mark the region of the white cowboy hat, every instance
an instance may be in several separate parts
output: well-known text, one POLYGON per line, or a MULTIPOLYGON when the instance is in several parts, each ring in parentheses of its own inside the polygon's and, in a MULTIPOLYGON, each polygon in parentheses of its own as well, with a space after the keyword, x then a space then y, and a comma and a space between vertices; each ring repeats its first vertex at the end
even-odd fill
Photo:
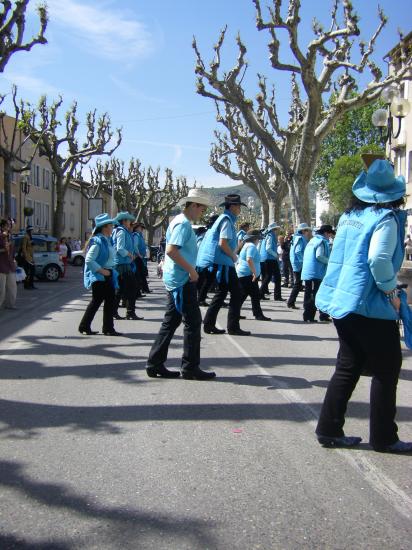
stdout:
POLYGON ((211 200, 209 195, 205 192, 198 188, 190 189, 188 195, 179 201, 179 206, 184 206, 188 202, 200 204, 206 206, 211 206, 211 200))

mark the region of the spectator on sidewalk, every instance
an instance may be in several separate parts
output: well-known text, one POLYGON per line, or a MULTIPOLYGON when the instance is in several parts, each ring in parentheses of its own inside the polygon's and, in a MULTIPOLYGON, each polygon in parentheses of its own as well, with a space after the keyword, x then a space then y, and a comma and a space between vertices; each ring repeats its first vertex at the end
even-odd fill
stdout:
POLYGON ((57 247, 60 257, 61 255, 63 265, 64 267, 63 272, 61 276, 64 278, 66 274, 67 267, 68 261, 68 248, 66 242, 66 238, 62 237, 59 242, 57 247))
POLYGON ((180 372, 168 370, 165 365, 170 343, 176 330, 183 320, 184 324, 183 343, 183 353, 181 367, 182 378, 193 380, 209 380, 215 377, 215 373, 203 371, 200 367, 201 315, 197 297, 197 284, 198 274, 196 270, 197 242, 195 234, 190 223, 199 220, 210 203, 209 197, 204 191, 195 188, 190 190, 188 196, 182 199, 180 204, 183 208, 183 212, 174 218, 167 229, 166 238, 166 252, 163 273, 163 280, 168 292, 166 311, 162 325, 150 351, 146 370, 149 377, 175 378, 179 376, 180 372))
POLYGON ((412 240, 410 235, 409 234, 406 236, 405 245, 405 252, 406 260, 411 260, 412 258, 412 240))
POLYGON ((26 232, 22 240, 21 247, 18 256, 20 258, 20 262, 21 266, 26 273, 26 278, 24 282, 24 288, 28 290, 35 289, 34 282, 35 266, 34 262, 33 253, 32 236, 33 226, 29 225, 26 229, 26 232))
POLYGON ((133 230, 135 237, 137 240, 137 248, 138 254, 136 258, 136 267, 137 267, 140 279, 140 286, 142 291, 146 293, 151 293, 147 280, 148 275, 147 262, 147 247, 144 236, 144 231, 146 228, 143 222, 137 221, 133 226, 133 230))
POLYGON ((3 306, 6 309, 15 309, 16 298, 17 294, 16 271, 17 264, 14 259, 14 247, 11 236, 11 228, 8 220, 2 219, 0 222, 0 310, 3 306))
POLYGON ((412 453, 412 442, 399 441, 396 421, 396 394, 402 359, 399 329, 398 325, 400 301, 397 291, 397 275, 404 259, 404 239, 406 212, 402 210, 406 188, 405 177, 395 175, 393 166, 389 161, 377 158, 371 162, 367 171, 362 171, 355 181, 352 188, 353 196, 352 203, 340 219, 326 274, 320 286, 316 300, 317 308, 326 312, 333 318, 339 340, 339 348, 335 371, 328 385, 316 430, 318 441, 327 447, 353 447, 360 443, 361 437, 349 437, 344 434, 345 415, 348 402, 362 374, 366 370, 372 377, 370 396, 370 425, 369 442, 375 451, 395 453, 412 453))

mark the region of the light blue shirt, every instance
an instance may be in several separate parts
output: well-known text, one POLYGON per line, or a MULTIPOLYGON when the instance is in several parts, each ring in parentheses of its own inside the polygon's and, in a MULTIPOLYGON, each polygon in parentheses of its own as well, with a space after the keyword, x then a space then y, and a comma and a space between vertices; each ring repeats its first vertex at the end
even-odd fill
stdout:
POLYGON ((99 255, 100 249, 99 244, 94 244, 89 248, 85 259, 85 263, 92 272, 96 272, 100 269, 112 269, 114 266, 114 260, 115 252, 110 239, 102 235, 100 236, 108 241, 108 245, 109 255, 105 265, 99 265, 96 260, 99 255))
POLYGON ((392 217, 387 217, 377 225, 370 242, 368 256, 368 263, 373 277, 378 288, 383 291, 389 291, 395 289, 397 282, 397 277, 394 271, 392 259, 397 245, 398 234, 396 220, 392 217))
POLYGON ((253 259, 257 278, 261 272, 261 267, 260 262, 261 258, 258 250, 254 243, 246 242, 242 248, 241 252, 240 252, 238 261, 236 265, 236 269, 238 277, 241 277, 253 275, 252 271, 247 261, 249 259, 253 259))
MULTIPOLYGON (((190 222, 183 213, 174 218, 168 228, 166 235, 166 245, 173 245, 178 247, 181 255, 188 263, 194 267, 196 266, 197 248, 196 236, 193 230, 190 222)), ((189 273, 173 261, 166 253, 163 269, 163 281, 167 290, 172 291, 181 287, 189 280, 189 273)))
POLYGON ((222 223, 221 225, 219 238, 221 239, 225 239, 230 240, 235 238, 237 239, 236 229, 229 219, 225 219, 222 223))
POLYGON ((116 233, 115 242, 114 244, 117 254, 123 257, 124 257, 128 256, 129 252, 127 248, 126 239, 126 235, 124 231, 117 231, 116 233))

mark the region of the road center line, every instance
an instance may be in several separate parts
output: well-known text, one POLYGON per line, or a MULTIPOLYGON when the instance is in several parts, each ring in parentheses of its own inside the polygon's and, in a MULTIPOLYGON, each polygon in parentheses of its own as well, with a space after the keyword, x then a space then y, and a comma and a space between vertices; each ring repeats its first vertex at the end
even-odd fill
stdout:
MULTIPOLYGON (((339 453, 347 462, 350 466, 358 472, 373 489, 377 492, 399 513, 408 519, 412 519, 412 499, 388 476, 380 469, 376 466, 366 457, 361 455, 361 451, 352 452, 354 451, 337 449, 333 452, 339 453)), ((256 362, 242 346, 230 335, 225 335, 230 342, 254 368, 262 374, 269 377, 273 380, 279 394, 288 402, 299 407, 304 416, 312 427, 315 428, 317 421, 317 413, 313 407, 301 397, 299 393, 288 387, 286 383, 281 383, 272 376, 273 375, 256 362)))

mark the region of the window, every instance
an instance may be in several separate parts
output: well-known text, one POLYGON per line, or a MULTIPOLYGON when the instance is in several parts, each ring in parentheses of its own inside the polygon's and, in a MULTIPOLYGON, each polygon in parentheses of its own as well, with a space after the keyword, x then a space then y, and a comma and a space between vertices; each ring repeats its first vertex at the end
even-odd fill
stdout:
POLYGON ((70 231, 73 232, 75 228, 75 224, 74 215, 72 212, 70 215, 70 231))
POLYGON ((45 189, 50 189, 50 182, 51 178, 50 175, 51 175, 49 170, 45 170, 44 188, 45 189))
POLYGON ((17 200, 15 196, 12 196, 11 199, 11 218, 12 218, 16 220, 17 216, 17 200))
POLYGON ((396 175, 405 175, 406 165, 406 153, 405 149, 398 149, 395 154, 395 163, 394 161, 396 175))
POLYGON ((50 213, 50 208, 48 204, 44 204, 43 207, 43 225, 46 231, 47 230, 49 229, 49 215, 50 217, 49 211, 50 213))

